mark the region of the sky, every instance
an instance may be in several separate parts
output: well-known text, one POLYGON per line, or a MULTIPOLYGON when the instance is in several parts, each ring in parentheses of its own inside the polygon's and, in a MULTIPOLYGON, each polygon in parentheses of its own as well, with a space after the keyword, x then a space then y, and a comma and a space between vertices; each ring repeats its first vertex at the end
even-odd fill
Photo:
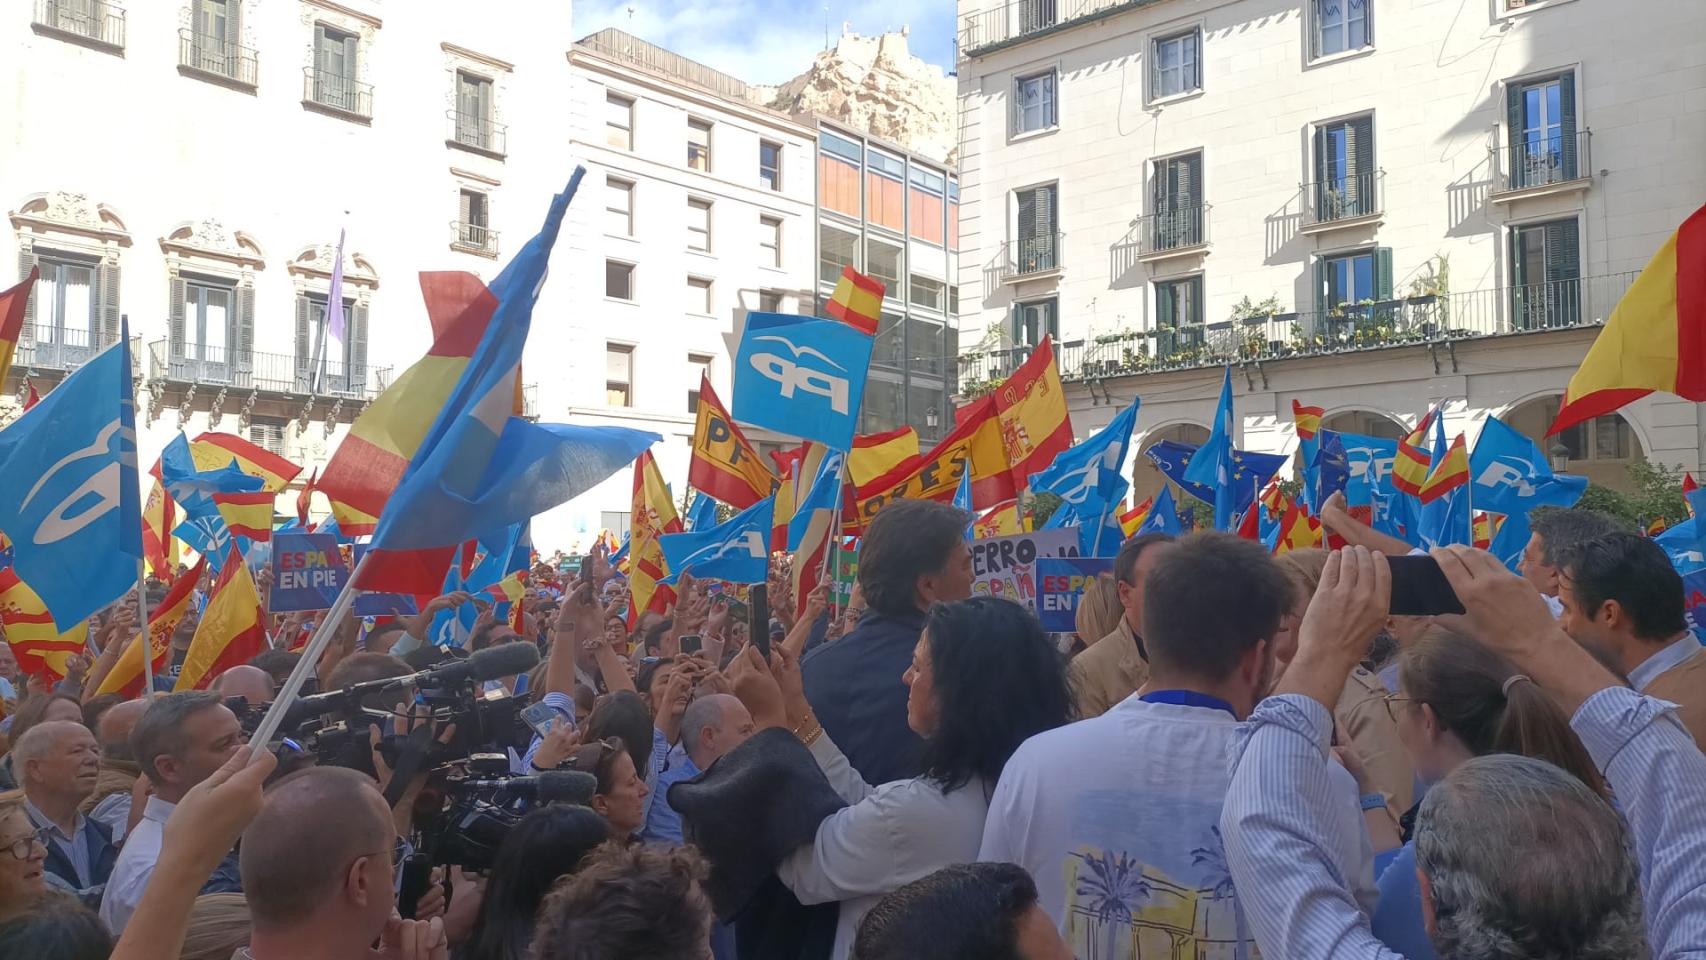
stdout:
POLYGON ((910 26, 909 49, 915 55, 948 71, 952 69, 956 5, 948 0, 802 0, 578 0, 573 11, 576 39, 612 26, 753 84, 779 84, 803 72, 824 47, 826 16, 831 44, 846 20, 854 32, 870 36, 910 26))

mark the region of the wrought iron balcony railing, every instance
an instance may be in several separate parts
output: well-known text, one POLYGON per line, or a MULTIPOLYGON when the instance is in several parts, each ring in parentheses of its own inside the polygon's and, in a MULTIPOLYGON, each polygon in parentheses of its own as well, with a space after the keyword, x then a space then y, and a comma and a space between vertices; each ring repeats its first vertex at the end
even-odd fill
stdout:
MULTIPOLYGON (((67 373, 80 367, 96 354, 116 342, 117 338, 93 332, 86 327, 79 328, 37 323, 26 323, 21 326, 13 358, 14 369, 25 372, 35 370, 67 373)), ((136 355, 141 338, 132 337, 133 366, 140 367, 140 360, 136 355)))
POLYGON ((1014 0, 990 9, 969 13, 961 19, 959 30, 959 51, 962 56, 978 56, 994 48, 1101 14, 1137 7, 1154 0, 1014 0))
POLYGON ((1492 151, 1491 163, 1495 174, 1493 193, 1498 194, 1592 178, 1591 130, 1561 130, 1521 137, 1518 141, 1492 151))
POLYGON ((485 226, 459 221, 452 221, 450 225, 452 230, 452 245, 459 249, 494 257, 498 255, 498 232, 485 226))
POLYGON ((1379 214, 1384 211, 1384 170, 1376 170, 1303 184, 1301 191, 1301 201, 1305 225, 1319 225, 1379 214))
POLYGON ((342 74, 305 67, 303 105, 317 107, 360 120, 371 120, 373 85, 358 81, 342 74))
POLYGON ((369 399, 377 396, 390 384, 391 368, 348 364, 341 358, 325 357, 317 371, 310 357, 255 351, 241 351, 219 346, 180 344, 174 346, 165 339, 149 344, 149 377, 171 383, 333 398, 369 399))
POLYGON ((123 50, 126 42, 127 19, 124 8, 111 0, 36 0, 33 23, 38 28, 89 44, 114 50, 123 50))
POLYGON ((455 145, 501 158, 506 154, 507 140, 507 125, 496 122, 485 116, 463 113, 452 108, 446 113, 450 124, 450 142, 455 145))
POLYGON ((1060 269, 1064 262, 1064 233, 1057 232, 1040 236, 1003 242, 1000 252, 1000 263, 1003 277, 1015 278, 1044 273, 1060 269))
POLYGON ((253 89, 258 85, 258 54, 256 50, 231 41, 184 28, 180 30, 179 59, 181 68, 253 89))
POLYGON ((1204 203, 1174 204, 1166 211, 1140 217, 1134 231, 1140 257, 1197 247, 1209 243, 1209 213, 1212 205, 1204 203))

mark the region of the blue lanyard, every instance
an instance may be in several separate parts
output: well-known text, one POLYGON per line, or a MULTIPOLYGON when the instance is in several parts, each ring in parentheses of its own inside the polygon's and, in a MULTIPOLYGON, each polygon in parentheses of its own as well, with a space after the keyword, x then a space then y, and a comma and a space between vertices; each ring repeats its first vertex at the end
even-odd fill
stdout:
POLYGON ((1231 705, 1225 701, 1209 695, 1194 691, 1178 689, 1154 691, 1144 694, 1139 698, 1145 702, 1181 705, 1223 710, 1237 719, 1237 715, 1231 705))

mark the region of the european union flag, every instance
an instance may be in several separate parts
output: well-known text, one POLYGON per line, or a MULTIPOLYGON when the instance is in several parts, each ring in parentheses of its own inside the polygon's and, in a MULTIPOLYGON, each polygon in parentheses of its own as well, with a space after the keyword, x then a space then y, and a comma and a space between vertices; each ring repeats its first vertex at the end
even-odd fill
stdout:
POLYGON ((736 420, 789 435, 820 441, 833 450, 851 450, 874 339, 845 323, 800 316, 766 313, 750 313, 737 351, 731 411, 736 420))
POLYGON ((173 531, 173 535, 207 558, 210 569, 217 572, 230 549, 231 536, 213 498, 212 494, 260 491, 264 484, 263 478, 244 473, 236 464, 235 459, 224 467, 206 471, 196 469, 187 438, 181 431, 162 451, 160 462, 162 486, 183 511, 184 519, 173 531))
MULTIPOLYGON (((1258 491, 1275 475, 1288 459, 1282 455, 1233 450, 1232 455, 1232 506, 1234 515, 1240 514, 1254 501, 1258 491)), ((1176 483, 1189 496, 1212 505, 1216 496, 1214 488, 1185 481, 1185 472, 1198 449, 1195 445, 1173 441, 1163 440, 1152 445, 1145 453, 1166 477, 1176 483)))
POLYGON ((1525 515, 1537 506, 1570 507, 1580 498, 1588 483, 1585 477, 1554 474, 1544 454, 1533 440, 1495 417, 1487 417, 1470 458, 1470 498, 1475 508, 1509 515, 1525 515))
POLYGON ((1233 506, 1238 497, 1237 480, 1234 475, 1233 445, 1236 437, 1235 430, 1230 366, 1224 370, 1223 383, 1210 436, 1192 458, 1185 472, 1185 479, 1202 486, 1212 486, 1214 490, 1215 526, 1218 530, 1230 529, 1239 510, 1233 506))
POLYGON ((1341 435, 1337 431, 1321 430, 1314 441, 1316 445, 1311 480, 1314 485, 1312 504, 1323 504, 1335 493, 1345 490, 1350 476, 1349 463, 1341 435))
POLYGON ((82 621, 137 585, 142 548, 131 358, 127 322, 117 343, 96 355, 0 434, 0 528, 10 537, 17 576, 34 589, 62 631, 82 621))
POLYGON ((768 574, 769 542, 774 510, 774 496, 761 501, 722 524, 700 532, 661 535, 658 540, 671 575, 662 582, 673 582, 683 572, 690 572, 696 578, 751 584, 764 582, 768 574))

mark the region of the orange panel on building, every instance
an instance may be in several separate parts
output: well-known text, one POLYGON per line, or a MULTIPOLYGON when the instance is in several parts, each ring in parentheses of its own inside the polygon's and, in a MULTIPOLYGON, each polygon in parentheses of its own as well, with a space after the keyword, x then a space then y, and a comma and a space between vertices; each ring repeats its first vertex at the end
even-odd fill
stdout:
POLYGON ((899 232, 905 229, 904 202, 904 188, 902 182, 868 171, 866 175, 866 189, 870 208, 866 216, 870 223, 899 232))
POLYGON ((818 155, 819 170, 819 202, 824 208, 855 218, 861 217, 858 165, 841 158, 822 153, 818 155))
POLYGON ((936 245, 941 245, 944 239, 943 206, 944 202, 942 197, 913 186, 910 190, 910 233, 912 237, 936 245))

